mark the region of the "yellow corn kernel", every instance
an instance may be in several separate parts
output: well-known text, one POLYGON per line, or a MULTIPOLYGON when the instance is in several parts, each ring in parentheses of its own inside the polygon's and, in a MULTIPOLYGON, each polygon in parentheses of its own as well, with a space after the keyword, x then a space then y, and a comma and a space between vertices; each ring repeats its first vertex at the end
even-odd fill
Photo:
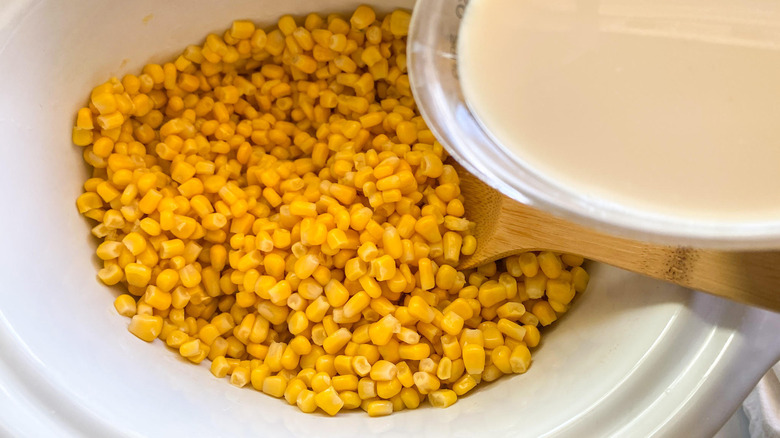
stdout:
POLYGON ((326 241, 329 247, 335 250, 338 250, 343 248, 349 244, 347 236, 345 232, 337 228, 334 228, 328 232, 326 241))
POLYGON ((392 12, 390 16, 390 31, 394 36, 399 37, 405 36, 408 34, 410 19, 411 21, 411 15, 406 11, 398 9, 392 12))
POLYGON ((103 207, 103 201, 101 197, 96 193, 92 192, 87 192, 80 195, 77 199, 77 207, 80 213, 84 214, 89 211, 103 207))
POLYGON ((363 377, 369 374, 371 369, 371 365, 365 356, 353 356, 351 362, 352 368, 358 375, 363 377))
POLYGON ((360 285, 368 296, 372 298, 376 299, 380 298, 382 293, 382 289, 378 282, 375 279, 368 275, 362 275, 358 280, 360 285))
POLYGON ((393 405, 391 401, 387 400, 375 400, 368 402, 366 411, 370 417, 379 417, 389 415, 393 412, 393 405))
POLYGON ((525 342, 528 347, 531 348, 538 346, 540 339, 540 334, 539 330, 536 326, 527 324, 523 326, 526 330, 525 336, 522 341, 525 342))
POLYGON ((169 308, 171 304, 172 299, 171 294, 160 289, 153 285, 149 285, 146 290, 143 296, 144 302, 148 304, 154 308, 158 310, 164 310, 169 308))
POLYGON ((335 279, 331 279, 325 286, 324 289, 325 295, 329 304, 334 308, 343 306, 349 298, 349 292, 342 283, 335 279))
POLYGON ((134 232, 130 232, 123 238, 122 242, 127 249, 134 255, 137 256, 145 251, 147 247, 147 243, 145 238, 141 234, 134 232))
POLYGON ((482 346, 475 344, 467 344, 462 347, 462 352, 464 364, 466 368, 467 373, 472 374, 479 374, 483 372, 485 365, 485 352, 482 346))
POLYGON ((538 272, 536 276, 532 277, 524 277, 524 281, 525 293, 529 298, 533 299, 537 299, 542 297, 546 288, 546 284, 548 279, 542 272, 538 272))
POLYGON ((458 273, 455 268, 449 265, 442 265, 436 273, 436 284, 439 288, 446 289, 452 289, 455 285, 458 280, 458 273))
POLYGON ((582 267, 576 266, 571 269, 572 283, 574 287, 576 292, 581 293, 585 291, 589 282, 589 275, 582 267))
POLYGON ((401 328, 400 322, 393 315, 388 314, 376 322, 371 324, 369 328, 369 336, 373 344, 379 346, 386 345, 392 339, 393 335, 400 332, 401 328))
POLYGON ((560 277, 556 279, 551 279, 547 281, 546 294, 549 300, 564 304, 568 304, 573 298, 575 294, 575 290, 571 283, 567 281, 563 281, 560 277))
POLYGON ((413 378, 418 391, 422 394, 427 394, 434 391, 439 390, 441 383, 436 376, 427 372, 422 371, 414 372, 413 378))
POLYGON ((334 360, 334 365, 336 372, 340 375, 354 375, 354 371, 352 367, 352 361, 355 356, 345 355, 337 355, 334 360))
POLYGON ((418 271, 420 275, 420 288, 424 290, 429 290, 433 289, 436 285, 436 278, 433 273, 433 266, 429 258, 426 257, 421 259, 417 262, 418 266, 418 271))
POLYGON ((483 307, 489 307, 499 303, 507 299, 507 294, 506 289, 500 282, 490 280, 480 285, 478 298, 483 307))
POLYGON ((311 413, 316 410, 317 406, 315 399, 316 393, 304 388, 298 394, 296 401, 298 408, 303 412, 307 413, 311 413))
POLYGON ((238 366, 233 369, 231 374, 230 383, 235 386, 242 387, 250 383, 250 368, 242 366, 238 366))
POLYGON ((511 321, 516 321, 526 312, 525 307, 520 303, 512 302, 508 302, 497 308, 497 314, 500 318, 507 319, 511 321))
POLYGON ((123 246, 121 242, 111 241, 105 241, 99 245, 96 251, 96 255, 102 260, 109 260, 114 259, 120 256, 123 250, 123 246))
POLYGON ((449 334, 453 335, 457 335, 462 330, 464 323, 464 317, 453 311, 449 311, 444 314, 444 317, 441 322, 441 326, 442 330, 449 334))
POLYGON ((436 374, 437 378, 443 381, 451 379, 452 373, 452 360, 444 356, 439 362, 436 370, 436 374))
POLYGON ((410 314, 419 320, 426 323, 430 323, 434 320, 435 312, 425 300, 419 296, 412 296, 407 306, 410 314))
POLYGON ((306 389, 306 383, 300 379, 296 378, 290 380, 285 390, 284 397, 287 402, 291 405, 295 405, 301 392, 306 389))
POLYGON ((291 334, 297 335, 305 331, 309 324, 309 321, 306 315, 303 311, 296 311, 289 317, 288 324, 288 328, 291 334))
POLYGON ((226 376, 230 370, 230 366, 224 356, 218 356, 213 360, 211 365, 210 370, 213 375, 218 378, 222 378, 226 376))
POLYGON ((497 327, 499 331, 505 335, 510 337, 518 341, 522 341, 525 336, 526 331, 524 327, 516 323, 506 319, 501 318, 498 322, 497 327))
POLYGON ((90 109, 85 107, 78 110, 77 114, 76 123, 76 128, 87 130, 92 130, 94 127, 92 119, 92 115, 90 109))
POLYGON ((184 357, 194 357, 198 355, 201 350, 201 342, 198 338, 193 340, 189 341, 182 344, 179 349, 179 353, 184 357))
POLYGON ((181 283, 185 287, 194 287, 200 283, 202 278, 201 274, 192 264, 188 264, 179 270, 179 275, 181 283))
POLYGON ((503 285, 506 291, 506 295, 507 299, 513 299, 517 296, 518 292, 518 287, 517 280, 511 275, 505 272, 500 274, 498 280, 499 284, 503 285))
POLYGON ((320 266, 320 262, 318 257, 312 254, 308 254, 296 260, 294 270, 295 273, 301 280, 305 280, 313 275, 315 270, 320 266))
POLYGON ((371 379, 367 377, 364 377, 359 380, 358 387, 358 393, 363 400, 373 398, 377 396, 376 391, 376 382, 371 379))
POLYGON ((510 357, 510 361, 512 372, 517 373, 525 373, 530 366, 531 362, 531 354, 527 346, 523 345, 519 345, 514 348, 510 357))
POLYGON ((373 260, 371 263, 371 268, 375 275, 377 281, 384 281, 392 279, 396 274, 396 268, 397 270, 396 262, 390 255, 386 254, 373 260))
POLYGON ((376 15, 374 11, 371 7, 364 5, 360 5, 354 12, 350 19, 350 23, 354 29, 361 30, 365 29, 373 23, 376 19, 376 15))
POLYGON ((263 364, 255 368, 252 369, 250 375, 250 381, 254 389, 265 392, 263 391, 265 380, 269 377, 271 372, 270 368, 267 364, 263 364))
POLYGON ((538 318, 539 322, 544 326, 550 325, 552 323, 557 319, 557 315, 548 302, 544 301, 539 301, 532 306, 531 313, 538 318))
POLYGON ((537 275, 539 268, 539 262, 537 257, 534 253, 529 252, 520 254, 518 258, 518 262, 522 271, 523 275, 527 277, 534 277, 537 275))
POLYGON ((121 127, 125 120, 123 115, 120 111, 116 111, 108 114, 102 114, 97 117, 97 122, 100 128, 104 130, 108 130, 115 129, 121 127))
POLYGON ((562 263, 560 259, 557 255, 549 251, 545 251, 540 253, 537 257, 538 263, 540 268, 548 278, 553 279, 557 278, 561 273, 563 268, 562 263))
POLYGON ((337 414, 341 410, 345 403, 341 399, 336 391, 333 387, 330 387, 325 390, 316 394, 314 398, 316 405, 326 413, 332 416, 337 414))
POLYGON ((110 202, 115 199, 119 197, 121 193, 108 182, 105 181, 97 185, 96 190, 97 192, 105 202, 110 202))
POLYGON ((344 403, 342 409, 346 410, 355 409, 361 406, 362 400, 357 392, 349 390, 345 391, 339 393, 339 397, 344 403))
POLYGON ((461 253, 468 256, 474 254, 477 245, 476 238, 472 235, 468 235, 463 237, 463 243, 461 249, 461 253))
POLYGON ((151 268, 138 263, 129 263, 124 267, 126 280, 131 286, 144 287, 148 284, 151 279, 152 272, 151 268))
POLYGON ((114 306, 118 313, 123 316, 129 317, 133 317, 136 313, 136 303, 135 299, 131 296, 127 294, 123 294, 118 296, 114 302, 114 306))
POLYGON ((443 389, 435 391, 428 394, 428 399, 433 407, 441 408, 445 408, 450 406, 457 401, 457 394, 453 390, 447 389, 443 389))
POLYGON ((420 402, 419 393, 414 389, 410 387, 405 387, 400 391, 400 396, 405 408, 410 409, 415 409, 419 406, 420 402))
POLYGON ((287 380, 282 376, 269 376, 264 378, 262 384, 262 392, 277 398, 283 397, 287 386, 287 380))
POLYGON ((436 218, 433 216, 425 216, 416 221, 414 228, 416 232, 425 238, 428 242, 435 243, 440 242, 442 239, 437 222, 436 218))
MULTIPOLYGON (((75 145, 80 146, 87 146, 92 143, 94 134, 92 130, 78 128, 77 126, 72 129, 72 141, 75 145)), ((89 163, 92 164, 92 162, 89 163)))
POLYGON ((113 264, 105 267, 99 270, 98 275, 99 279, 106 285, 115 285, 124 278, 124 273, 121 267, 117 264, 113 264))
POLYGON ((426 343, 419 343, 413 345, 401 344, 398 349, 398 352, 401 359, 410 360, 421 360, 427 358, 430 354, 430 346, 426 343))
POLYGON ((441 341, 443 349, 445 356, 451 359, 451 360, 455 360, 461 357, 461 348, 460 344, 455 336, 446 334, 441 337, 441 341))
POLYGON ((371 298, 366 292, 360 291, 351 297, 343 307, 344 316, 347 318, 350 318, 361 313, 361 312, 370 305, 371 298))
POLYGON ((323 343, 323 347, 328 354, 336 354, 350 341, 352 337, 352 333, 348 329, 344 328, 340 328, 326 338, 323 343))
POLYGON ((465 394, 475 387, 478 383, 471 374, 464 374, 452 387, 453 391, 456 395, 461 396, 465 394))
POLYGON ((134 315, 128 327, 129 331, 139 338, 147 342, 151 342, 162 332, 163 320, 160 316, 146 315, 134 315))
POLYGON ((331 383, 334 389, 340 393, 343 391, 356 391, 358 387, 358 377, 355 375, 339 375, 335 376, 331 379, 331 383))
POLYGON ((380 360, 372 365, 370 373, 370 378, 375 381, 387 381, 391 380, 395 378, 397 373, 397 369, 395 364, 389 361, 385 360, 380 360))

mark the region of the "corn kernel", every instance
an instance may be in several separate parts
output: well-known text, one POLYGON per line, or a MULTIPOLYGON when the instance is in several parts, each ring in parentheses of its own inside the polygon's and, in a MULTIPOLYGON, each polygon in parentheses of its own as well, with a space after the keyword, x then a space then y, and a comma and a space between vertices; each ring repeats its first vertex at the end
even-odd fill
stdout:
POLYGON ((120 315, 128 317, 133 317, 136 313, 136 303, 135 299, 131 296, 127 294, 122 294, 115 299, 114 306, 115 308, 120 315))
POLYGON ((147 342, 151 342, 159 335, 162 330, 163 322, 162 318, 158 316, 146 315, 134 315, 128 327, 129 331, 139 338, 147 342))
POLYGON ((332 416, 338 413, 344 405, 344 403, 338 395, 337 391, 332 387, 329 388, 315 395, 314 397, 316 405, 326 413, 332 416))

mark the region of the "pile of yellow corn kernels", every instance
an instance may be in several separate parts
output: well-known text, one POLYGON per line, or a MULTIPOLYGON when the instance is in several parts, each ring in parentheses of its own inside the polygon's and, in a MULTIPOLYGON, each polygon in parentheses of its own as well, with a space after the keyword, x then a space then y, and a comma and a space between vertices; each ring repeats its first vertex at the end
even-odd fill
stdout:
POLYGON ((373 417, 418 407, 426 398, 434 406, 446 408, 483 381, 492 382, 504 374, 525 372, 540 338, 539 325, 546 326, 567 310, 574 295, 586 289, 588 279, 580 257, 548 253, 527 253, 466 271, 456 270, 461 256, 475 252, 474 224, 466 219, 457 173, 417 110, 407 78, 406 41, 410 14, 400 9, 380 19, 370 7, 360 6, 350 17, 310 14, 301 21, 285 15, 269 33, 246 21, 237 21, 222 35, 210 34, 202 45, 192 45, 170 63, 145 65, 142 74, 113 79, 93 89, 87 106, 78 111, 73 137, 93 171, 76 203, 80 213, 97 222, 91 233, 102 241, 96 251, 103 264, 97 276, 106 284, 127 287, 114 303, 118 313, 132 318, 128 330, 146 342, 158 338, 195 364, 209 358, 211 373, 239 387, 249 386, 310 412, 320 409, 329 415, 360 407, 373 417))

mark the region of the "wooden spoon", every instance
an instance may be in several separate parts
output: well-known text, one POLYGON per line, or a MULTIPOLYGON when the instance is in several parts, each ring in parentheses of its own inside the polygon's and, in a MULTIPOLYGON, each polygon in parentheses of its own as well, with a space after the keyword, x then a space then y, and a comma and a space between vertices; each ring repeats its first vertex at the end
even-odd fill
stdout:
POLYGON ((608 235, 570 222, 512 200, 487 185, 457 164, 468 218, 478 224, 475 233, 478 242, 476 252, 471 256, 462 259, 458 267, 465 269, 524 251, 546 250, 574 254, 648 276, 709 293, 742 303, 763 307, 780 312, 780 251, 753 252, 719 251, 657 245, 608 235))

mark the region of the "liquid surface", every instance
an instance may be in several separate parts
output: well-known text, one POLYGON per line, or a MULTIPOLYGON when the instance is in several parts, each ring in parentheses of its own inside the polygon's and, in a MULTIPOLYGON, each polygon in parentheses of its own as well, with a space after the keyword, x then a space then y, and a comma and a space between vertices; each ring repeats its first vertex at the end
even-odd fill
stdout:
POLYGON ((577 193, 633 209, 687 219, 728 222, 780 220, 780 47, 778 7, 766 2, 713 1, 641 2, 470 0, 458 39, 459 75, 469 107, 495 139, 540 176, 577 193))

